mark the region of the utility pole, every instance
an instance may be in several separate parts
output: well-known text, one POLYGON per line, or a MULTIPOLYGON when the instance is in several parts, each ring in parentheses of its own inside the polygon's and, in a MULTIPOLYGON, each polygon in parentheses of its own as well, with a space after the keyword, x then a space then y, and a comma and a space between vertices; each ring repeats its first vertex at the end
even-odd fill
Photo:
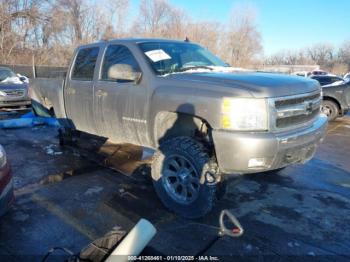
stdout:
POLYGON ((33 79, 37 78, 36 77, 36 73, 35 60, 35 56, 33 52, 32 57, 32 69, 33 79))

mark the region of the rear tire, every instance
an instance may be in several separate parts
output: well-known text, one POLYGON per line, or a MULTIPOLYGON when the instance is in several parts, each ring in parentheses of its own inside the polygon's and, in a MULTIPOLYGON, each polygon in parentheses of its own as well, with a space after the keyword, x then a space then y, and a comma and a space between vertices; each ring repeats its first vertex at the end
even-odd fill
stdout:
POLYGON ((181 216, 187 218, 196 218, 201 217, 208 213, 214 205, 216 198, 216 186, 217 180, 210 167, 210 158, 203 145, 197 141, 189 137, 177 137, 165 141, 161 144, 159 150, 155 153, 152 165, 152 178, 156 193, 162 202, 167 208, 181 216))
POLYGON ((338 105, 334 102, 330 100, 323 100, 321 110, 323 113, 327 115, 328 121, 332 121, 336 119, 339 115, 339 110, 338 105))

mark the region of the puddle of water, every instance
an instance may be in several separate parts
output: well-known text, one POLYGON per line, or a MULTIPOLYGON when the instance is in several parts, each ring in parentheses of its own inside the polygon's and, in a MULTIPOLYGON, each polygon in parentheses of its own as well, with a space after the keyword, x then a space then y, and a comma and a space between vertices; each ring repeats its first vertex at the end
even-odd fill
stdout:
POLYGON ((61 182, 62 181, 68 178, 86 173, 92 172, 104 168, 95 164, 90 164, 83 167, 74 170, 70 170, 60 173, 48 176, 35 183, 29 184, 17 189, 15 189, 15 193, 16 197, 23 196, 21 195, 31 194, 35 192, 43 186, 61 182))

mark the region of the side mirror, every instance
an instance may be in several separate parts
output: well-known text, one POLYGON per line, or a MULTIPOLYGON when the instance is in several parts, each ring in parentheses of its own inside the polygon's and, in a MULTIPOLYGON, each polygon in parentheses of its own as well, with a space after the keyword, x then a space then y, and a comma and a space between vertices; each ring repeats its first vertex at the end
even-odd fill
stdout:
POLYGON ((20 81, 25 82, 23 83, 28 83, 28 78, 27 77, 20 74, 16 74, 20 81))
POLYGON ((26 77, 22 76, 18 78, 20 79, 20 81, 24 82, 28 79, 26 77))
POLYGON ((135 71, 130 65, 126 64, 115 64, 110 67, 107 74, 108 78, 109 79, 118 80, 122 80, 133 81, 137 83, 141 79, 142 73, 140 72, 135 71))

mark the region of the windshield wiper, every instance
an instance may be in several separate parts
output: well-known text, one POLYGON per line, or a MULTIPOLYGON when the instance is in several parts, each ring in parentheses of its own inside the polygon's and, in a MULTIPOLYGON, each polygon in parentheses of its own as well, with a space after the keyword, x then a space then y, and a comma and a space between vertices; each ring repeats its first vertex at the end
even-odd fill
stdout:
POLYGON ((176 71, 181 72, 182 72, 190 70, 201 69, 208 69, 212 71, 214 69, 208 66, 190 66, 192 67, 187 67, 181 68, 176 71))

